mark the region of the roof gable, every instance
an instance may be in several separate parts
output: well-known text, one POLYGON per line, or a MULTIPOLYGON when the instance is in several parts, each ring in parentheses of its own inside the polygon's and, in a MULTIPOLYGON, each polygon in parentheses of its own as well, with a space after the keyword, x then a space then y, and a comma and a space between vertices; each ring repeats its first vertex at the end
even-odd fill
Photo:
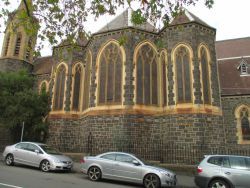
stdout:
POLYGON ((131 8, 127 8, 126 10, 116 17, 110 22, 107 24, 96 33, 98 33, 105 32, 113 30, 122 29, 131 27, 139 29, 148 31, 153 32, 157 30, 153 25, 148 22, 147 22, 144 24, 140 25, 136 25, 131 22, 131 19, 133 10, 131 8))

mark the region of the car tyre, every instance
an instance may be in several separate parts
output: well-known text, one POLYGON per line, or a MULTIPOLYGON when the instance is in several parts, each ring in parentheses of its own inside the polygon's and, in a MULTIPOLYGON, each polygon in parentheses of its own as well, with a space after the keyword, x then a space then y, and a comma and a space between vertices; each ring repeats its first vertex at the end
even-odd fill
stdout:
POLYGON ((208 188, 230 188, 230 187, 227 182, 223 181, 225 180, 218 179, 214 179, 216 180, 211 181, 211 184, 210 182, 208 188))
POLYGON ((5 159, 5 164, 9 166, 13 166, 14 164, 14 156, 12 154, 8 154, 5 159))
POLYGON ((99 167, 93 166, 89 168, 88 172, 88 176, 90 180, 95 181, 99 181, 101 179, 102 173, 99 167))
POLYGON ((41 163, 40 168, 43 172, 47 172, 50 171, 50 162, 47 160, 43 160, 41 163))
POLYGON ((160 188, 160 181, 159 177, 155 174, 147 174, 144 178, 143 183, 144 187, 147 188, 160 188))

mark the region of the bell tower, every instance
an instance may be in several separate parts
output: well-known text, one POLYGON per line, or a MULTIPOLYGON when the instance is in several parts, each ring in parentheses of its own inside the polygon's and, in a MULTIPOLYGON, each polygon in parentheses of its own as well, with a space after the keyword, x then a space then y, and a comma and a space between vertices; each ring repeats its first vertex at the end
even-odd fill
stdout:
POLYGON ((19 69, 28 68, 30 71, 32 68, 33 58, 33 54, 36 43, 39 26, 37 19, 33 15, 33 8, 31 0, 22 0, 17 10, 16 10, 9 15, 5 32, 4 40, 1 54, 0 63, 0 71, 16 71, 19 69))

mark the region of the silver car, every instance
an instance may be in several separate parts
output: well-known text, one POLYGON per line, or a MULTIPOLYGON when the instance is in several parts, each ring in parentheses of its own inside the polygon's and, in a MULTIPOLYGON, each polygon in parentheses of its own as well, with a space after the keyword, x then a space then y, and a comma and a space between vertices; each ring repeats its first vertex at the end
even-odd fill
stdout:
POLYGON ((27 165, 37 167, 41 169, 42 171, 46 172, 52 170, 71 170, 73 166, 73 160, 68 157, 60 153, 56 150, 52 148, 47 145, 41 143, 27 142, 21 142, 10 146, 6 146, 3 155, 6 165, 14 165, 15 163, 27 165))
POLYGON ((195 182, 198 187, 203 188, 250 188, 250 157, 239 156, 231 155, 207 155, 202 161, 199 165, 197 169, 197 174, 195 177, 195 182))
POLYGON ((131 182, 142 184, 147 188, 172 187, 176 185, 177 181, 176 174, 166 169, 149 166, 145 164, 138 158, 131 154, 120 152, 109 152, 105 153, 92 157, 93 156, 83 157, 81 164, 81 171, 85 174, 87 174, 91 181, 97 181, 101 179, 100 178, 117 180, 131 182))

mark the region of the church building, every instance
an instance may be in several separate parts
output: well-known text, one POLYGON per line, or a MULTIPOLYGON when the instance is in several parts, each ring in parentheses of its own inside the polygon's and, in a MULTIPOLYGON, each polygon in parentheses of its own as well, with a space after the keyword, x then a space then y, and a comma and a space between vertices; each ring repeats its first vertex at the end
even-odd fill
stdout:
MULTIPOLYGON (((89 152, 98 153, 110 150, 121 150, 139 153, 140 151, 130 149, 135 145, 139 148, 148 148, 148 153, 157 151, 156 144, 167 146, 173 144, 183 146, 187 144, 195 146, 201 145, 208 149, 218 149, 239 148, 250 151, 250 67, 250 38, 235 39, 215 42, 216 30, 191 13, 186 9, 170 23, 170 25, 159 30, 149 23, 138 26, 131 23, 131 14, 132 10, 128 8, 122 13, 100 30, 92 34, 90 38, 79 37, 78 48, 72 51, 68 50, 72 45, 65 40, 58 46, 53 48, 53 56, 32 59, 32 53, 36 43, 36 38, 30 38, 21 26, 14 33, 10 31, 11 23, 15 21, 15 15, 9 20, 5 34, 0 64, 0 71, 14 71, 26 67, 36 78, 35 88, 39 91, 44 88, 51 96, 51 111, 48 118, 49 122, 49 136, 46 142, 65 152, 89 152)), ((23 8, 22 2, 18 10, 23 8)))

